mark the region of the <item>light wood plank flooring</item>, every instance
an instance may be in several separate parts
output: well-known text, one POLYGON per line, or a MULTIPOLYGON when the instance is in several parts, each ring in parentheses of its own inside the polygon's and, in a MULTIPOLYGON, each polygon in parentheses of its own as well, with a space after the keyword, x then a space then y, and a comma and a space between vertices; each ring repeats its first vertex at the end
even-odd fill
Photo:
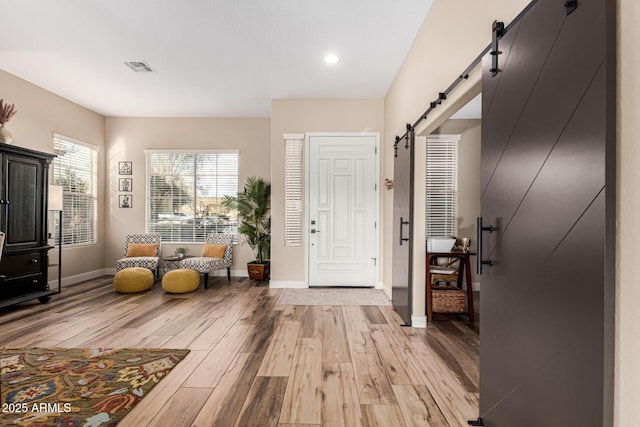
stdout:
POLYGON ((8 347, 144 347, 189 348, 192 352, 118 425, 122 427, 159 426, 279 426, 284 427, 309 426, 463 426, 478 416, 479 338, 477 324, 469 325, 463 317, 443 316, 425 329, 404 328, 399 317, 389 306, 281 306, 277 304, 282 291, 244 278, 233 278, 231 284, 223 277, 211 277, 209 289, 178 295, 165 294, 158 282, 149 292, 125 295, 114 292, 111 275, 65 288, 45 306, 35 301, 0 309, 0 345, 8 347))

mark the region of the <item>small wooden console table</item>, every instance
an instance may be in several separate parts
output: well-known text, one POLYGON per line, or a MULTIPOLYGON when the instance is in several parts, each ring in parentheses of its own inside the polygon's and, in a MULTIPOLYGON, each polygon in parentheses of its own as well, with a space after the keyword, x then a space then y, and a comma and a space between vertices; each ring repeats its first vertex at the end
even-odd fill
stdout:
POLYGON ((426 252, 426 297, 427 315, 428 321, 432 321, 433 317, 432 290, 432 286, 430 278, 430 266, 435 264, 438 258, 458 258, 461 262, 458 277, 458 287, 462 288, 463 274, 466 276, 467 290, 467 314, 470 322, 474 322, 473 291, 472 286, 470 255, 475 257, 476 253, 467 251, 455 250, 445 252, 426 252))

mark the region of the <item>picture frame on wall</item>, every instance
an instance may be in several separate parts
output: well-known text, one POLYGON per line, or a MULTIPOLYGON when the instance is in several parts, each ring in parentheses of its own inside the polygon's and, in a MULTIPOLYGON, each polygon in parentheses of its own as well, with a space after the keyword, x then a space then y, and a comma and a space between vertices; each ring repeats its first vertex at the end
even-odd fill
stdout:
POLYGON ((126 194, 122 195, 119 195, 119 207, 122 208, 131 208, 132 206, 132 195, 126 194))
POLYGON ((132 161, 120 161, 119 164, 119 175, 132 175, 132 161))
POLYGON ((132 178, 120 178, 119 181, 119 191, 122 192, 132 192, 132 178))

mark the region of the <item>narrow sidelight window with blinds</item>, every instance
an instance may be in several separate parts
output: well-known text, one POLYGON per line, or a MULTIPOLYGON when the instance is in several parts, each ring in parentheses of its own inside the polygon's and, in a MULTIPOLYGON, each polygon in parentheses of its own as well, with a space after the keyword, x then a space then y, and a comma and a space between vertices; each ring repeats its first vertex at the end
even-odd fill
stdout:
MULTIPOLYGON (((96 242, 97 218, 97 159, 98 147, 93 146, 61 135, 54 134, 54 152, 57 156, 53 161, 53 184, 63 186, 63 213, 62 236, 56 235, 56 245, 62 240, 62 245, 92 244, 96 242)), ((58 216, 56 216, 53 229, 59 234, 58 216)))
POLYGON ((457 144, 460 139, 460 135, 432 135, 427 138, 426 153, 426 234, 428 238, 438 238, 456 235, 457 231, 457 165, 458 161, 457 150, 457 144))
POLYGON ((209 233, 229 233, 237 235, 237 213, 221 206, 221 201, 225 195, 236 196, 238 191, 238 151, 206 151, 202 152, 180 151, 162 151, 146 150, 147 208, 147 232, 161 233, 162 242, 203 242, 209 233))
POLYGON ((284 135, 285 141, 285 246, 301 246, 302 242, 303 198, 303 135, 284 135))

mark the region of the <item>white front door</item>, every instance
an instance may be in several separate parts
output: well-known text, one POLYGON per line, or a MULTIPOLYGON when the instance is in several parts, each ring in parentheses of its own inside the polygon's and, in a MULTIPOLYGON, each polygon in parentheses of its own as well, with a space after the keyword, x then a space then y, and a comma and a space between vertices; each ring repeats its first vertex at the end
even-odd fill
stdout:
POLYGON ((376 285, 378 253, 377 236, 377 208, 378 204, 377 177, 377 135, 357 135, 331 136, 309 135, 309 213, 308 266, 310 286, 365 286, 372 287, 376 285))

